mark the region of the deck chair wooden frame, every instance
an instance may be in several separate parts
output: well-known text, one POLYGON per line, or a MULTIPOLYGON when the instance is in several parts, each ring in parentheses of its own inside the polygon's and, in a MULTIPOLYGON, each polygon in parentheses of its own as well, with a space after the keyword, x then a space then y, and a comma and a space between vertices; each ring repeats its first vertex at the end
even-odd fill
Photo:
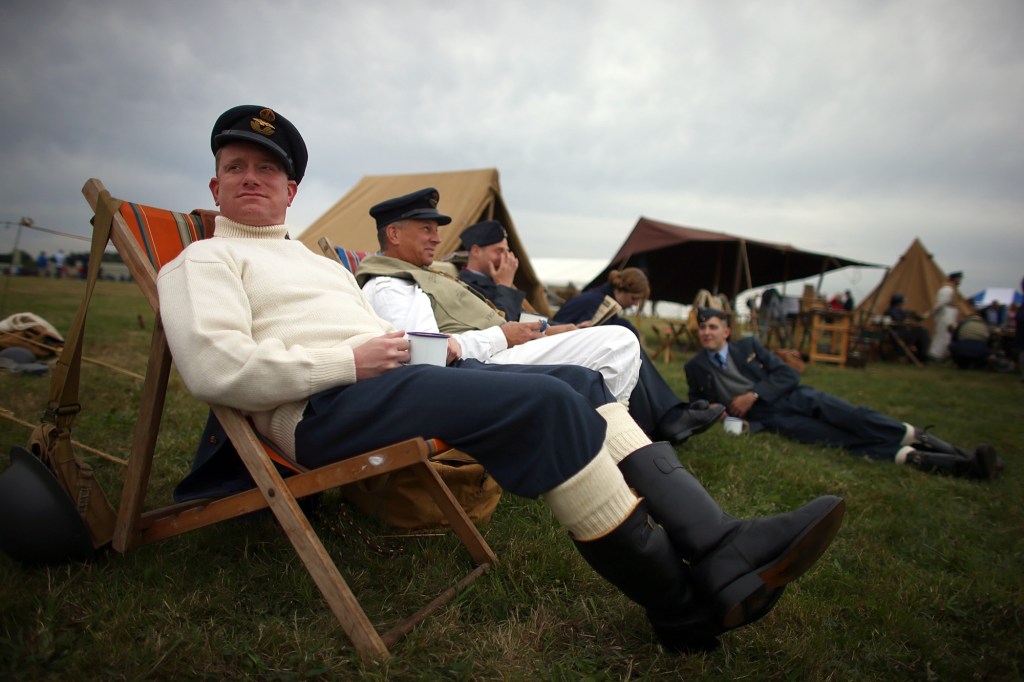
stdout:
POLYGON ((269 507, 344 630, 364 661, 388 658, 389 648, 430 614, 440 608, 496 562, 496 556, 428 461, 432 446, 423 438, 413 439, 313 470, 305 470, 283 479, 253 427, 239 410, 219 405, 210 405, 256 484, 256 488, 226 497, 171 505, 146 511, 144 507, 172 360, 160 319, 156 285, 156 270, 194 239, 204 237, 200 214, 178 214, 113 200, 100 181, 91 178, 83 188, 84 196, 97 215, 97 224, 110 214, 109 236, 156 315, 139 414, 132 443, 112 540, 113 550, 121 552, 269 507), (382 634, 372 624, 298 504, 298 498, 403 468, 410 468, 429 491, 474 561, 475 568, 419 610, 382 634), (148 232, 156 227, 144 210, 167 214, 181 235, 156 235, 148 232))

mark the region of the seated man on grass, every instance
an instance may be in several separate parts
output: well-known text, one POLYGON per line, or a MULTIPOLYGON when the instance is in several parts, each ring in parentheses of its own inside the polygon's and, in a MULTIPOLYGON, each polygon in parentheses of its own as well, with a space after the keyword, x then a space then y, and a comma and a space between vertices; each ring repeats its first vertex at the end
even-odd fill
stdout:
POLYGON ((857 455, 912 466, 924 471, 985 480, 996 478, 1003 464, 991 446, 983 445, 971 453, 951 445, 926 432, 865 407, 854 405, 837 397, 800 384, 800 375, 751 336, 730 343, 731 328, 729 315, 717 309, 702 308, 698 311, 699 337, 703 349, 687 362, 685 369, 691 400, 700 398, 725 405, 729 415, 747 420, 751 432, 767 430, 803 443, 842 447, 857 455))
MULTIPOLYGON (((608 392, 598 373, 578 367, 518 367, 466 362, 460 369, 410 364, 409 340, 375 314, 346 268, 289 239, 286 215, 306 169, 307 149, 297 129, 286 118, 266 107, 243 105, 224 112, 210 134, 217 172, 209 185, 220 212, 213 237, 194 242, 158 272, 160 312, 177 367, 188 389, 201 400, 237 408, 250 417, 263 437, 311 469, 414 436, 438 437, 476 458, 507 492, 543 499, 588 564, 644 609, 659 639, 670 649, 685 651, 713 649, 721 632, 756 621, 773 607, 786 585, 807 571, 828 547, 839 528, 844 509, 843 499, 825 495, 792 512, 743 522, 724 513, 700 484, 682 468, 671 446, 651 443, 608 392)), ((222 443, 198 456, 191 475, 217 487, 235 453, 222 443)))
POLYGON ((394 326, 412 331, 451 333, 452 352, 462 358, 470 358, 489 364, 571 364, 600 370, 617 401, 628 401, 630 413, 648 436, 677 444, 713 423, 719 414, 681 408, 668 415, 652 412, 648 377, 639 375, 643 364, 638 338, 618 326, 578 329, 573 325, 548 332, 540 322, 508 322, 492 304, 470 286, 429 270, 440 242, 438 227, 452 220, 435 209, 440 195, 432 187, 380 203, 369 210, 376 222, 381 254, 362 260, 356 276, 373 308, 394 326), (627 384, 620 379, 627 367, 618 367, 626 359, 633 381, 627 384))

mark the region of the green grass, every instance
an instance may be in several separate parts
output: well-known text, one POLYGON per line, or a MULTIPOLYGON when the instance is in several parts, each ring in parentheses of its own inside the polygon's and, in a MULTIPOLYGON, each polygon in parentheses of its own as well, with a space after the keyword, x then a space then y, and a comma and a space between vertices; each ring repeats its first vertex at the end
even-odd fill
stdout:
MULTIPOLYGON (((823 492, 846 497, 847 519, 834 545, 808 575, 791 586, 775 610, 760 623, 725 635, 719 652, 681 657, 663 652, 654 642, 641 610, 614 591, 584 563, 541 503, 505 496, 484 534, 502 563, 395 647, 390 662, 363 666, 280 532, 267 517, 240 520, 119 555, 106 552, 89 564, 29 569, 0 555, 0 678, 9 679, 442 679, 560 679, 1009 680, 1024 678, 1024 519, 1021 484, 1024 388, 1017 375, 873 364, 862 370, 812 366, 803 381, 919 425, 935 424, 938 436, 968 446, 990 441, 1007 461, 1007 475, 992 484, 949 479, 790 442, 768 434, 730 438, 717 427, 679 448, 680 457, 730 513, 745 516, 781 512, 823 492)), ((392 624, 444 583, 452 566, 469 567, 452 537, 399 538, 365 518, 356 519, 383 546, 402 550, 394 559, 379 556, 341 520, 342 502, 329 495, 315 524, 376 623, 392 624)), ((143 373, 153 318, 133 285, 100 282, 89 324, 84 355, 143 373)), ((140 387, 135 380, 86 364, 75 439, 119 457, 127 457, 140 387)), ((188 465, 206 410, 190 399, 174 374, 154 478, 155 500, 165 502, 188 465)), ((84 288, 82 282, 26 279, 11 281, 5 310, 36 312, 66 332, 84 288)), ((43 412, 49 381, 0 372, 0 406, 33 423, 43 412)), ((121 467, 89 456, 113 501, 119 497, 121 467)), ((4 448, 26 442, 29 430, 0 419, 4 448)), ((682 395, 686 392, 681 358, 661 369, 682 395)))

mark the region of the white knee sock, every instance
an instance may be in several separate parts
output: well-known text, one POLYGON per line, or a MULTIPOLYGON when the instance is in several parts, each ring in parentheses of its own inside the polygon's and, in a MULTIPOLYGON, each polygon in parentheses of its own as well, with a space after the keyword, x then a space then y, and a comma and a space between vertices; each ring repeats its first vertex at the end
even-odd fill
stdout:
POLYGON ((637 505, 637 498, 626 484, 615 463, 602 449, 582 470, 555 488, 541 495, 541 499, 547 504, 556 518, 577 540, 584 541, 597 539, 618 527, 637 505))
POLYGON ((907 455, 915 449, 910 445, 906 445, 901 447, 894 457, 894 462, 897 464, 906 464, 907 455))
POLYGON ((903 423, 906 430, 904 435, 899 444, 905 446, 911 445, 917 442, 917 433, 915 427, 914 427, 908 423, 903 423))
POLYGON ((608 403, 597 408, 597 412, 606 420, 607 424, 605 447, 612 458, 617 464, 638 449, 652 443, 650 439, 636 423, 630 415, 626 406, 620 403, 608 403))

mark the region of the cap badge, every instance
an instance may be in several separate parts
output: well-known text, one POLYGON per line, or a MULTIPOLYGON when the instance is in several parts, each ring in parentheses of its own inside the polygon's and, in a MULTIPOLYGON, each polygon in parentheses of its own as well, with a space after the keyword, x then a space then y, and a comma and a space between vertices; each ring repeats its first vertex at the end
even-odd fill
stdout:
POLYGON ((276 127, 272 124, 276 117, 272 109, 266 108, 259 111, 258 116, 251 119, 250 124, 251 129, 255 132, 267 136, 272 136, 276 131, 276 127))

